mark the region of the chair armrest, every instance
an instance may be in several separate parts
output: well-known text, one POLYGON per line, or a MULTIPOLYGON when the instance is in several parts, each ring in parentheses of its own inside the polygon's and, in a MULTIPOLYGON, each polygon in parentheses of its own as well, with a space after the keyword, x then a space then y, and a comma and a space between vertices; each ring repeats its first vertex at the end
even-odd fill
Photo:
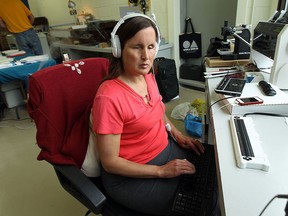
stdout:
POLYGON ((96 185, 80 170, 76 166, 70 165, 58 165, 52 164, 54 168, 58 178, 62 186, 66 191, 72 195, 91 211, 96 214, 101 213, 102 208, 106 200, 106 198, 96 185))

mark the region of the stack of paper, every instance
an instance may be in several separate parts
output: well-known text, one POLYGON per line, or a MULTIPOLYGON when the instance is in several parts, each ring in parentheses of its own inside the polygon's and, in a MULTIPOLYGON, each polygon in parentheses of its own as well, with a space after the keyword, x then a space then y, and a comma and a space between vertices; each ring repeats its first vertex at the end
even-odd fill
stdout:
POLYGON ((41 61, 45 61, 49 60, 49 57, 46 53, 45 55, 41 55, 31 56, 24 58, 20 60, 22 63, 32 63, 41 61))
POLYGON ((237 67, 222 67, 220 68, 210 68, 205 72, 204 73, 204 77, 207 78, 221 77, 234 74, 241 73, 243 72, 237 67))
POLYGON ((2 51, 3 54, 8 57, 13 57, 20 56, 26 54, 26 52, 22 50, 17 50, 19 49, 15 50, 10 50, 2 51))

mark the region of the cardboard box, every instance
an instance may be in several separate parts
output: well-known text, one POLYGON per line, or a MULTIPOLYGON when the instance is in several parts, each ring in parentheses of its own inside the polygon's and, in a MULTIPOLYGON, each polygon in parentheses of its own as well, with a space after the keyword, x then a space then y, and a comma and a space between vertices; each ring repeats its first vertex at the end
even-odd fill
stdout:
POLYGON ((206 58, 207 64, 210 67, 220 67, 233 66, 244 65, 249 63, 250 61, 250 59, 246 59, 230 60, 223 60, 219 57, 208 57, 206 58))
POLYGON ((231 115, 243 115, 247 113, 253 113, 258 112, 278 114, 288 114, 288 95, 277 87, 273 85, 272 86, 275 90, 277 95, 273 96, 267 96, 263 94, 261 89, 258 85, 258 83, 246 83, 243 89, 243 91, 240 97, 251 97, 256 96, 260 97, 263 101, 263 103, 261 104, 256 104, 241 106, 236 103, 236 98, 240 98, 239 97, 235 97, 231 98, 231 96, 219 94, 220 99, 221 98, 228 98, 224 100, 222 100, 225 106, 231 115))

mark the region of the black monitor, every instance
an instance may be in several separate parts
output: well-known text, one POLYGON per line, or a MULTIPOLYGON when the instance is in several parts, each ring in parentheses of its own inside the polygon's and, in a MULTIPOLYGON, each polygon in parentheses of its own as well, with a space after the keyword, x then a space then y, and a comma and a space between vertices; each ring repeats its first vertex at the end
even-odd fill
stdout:
POLYGON ((288 89, 288 60, 288 25, 281 23, 259 22, 257 26, 255 27, 254 32, 253 42, 251 56, 256 62, 259 68, 267 68, 271 67, 270 79, 269 81, 273 84, 277 86, 281 89, 288 89))

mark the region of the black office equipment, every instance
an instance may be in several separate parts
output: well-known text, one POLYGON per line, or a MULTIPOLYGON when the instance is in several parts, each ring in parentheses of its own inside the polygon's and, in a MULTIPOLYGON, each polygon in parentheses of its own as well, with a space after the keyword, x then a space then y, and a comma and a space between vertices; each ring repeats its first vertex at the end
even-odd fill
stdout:
POLYGON ((258 83, 258 84, 261 88, 265 95, 269 96, 273 96, 276 95, 276 92, 270 84, 263 80, 258 83))
POLYGON ((252 49, 253 53, 252 58, 257 64, 258 68, 267 68, 271 67, 271 71, 270 75, 269 82, 274 85, 281 89, 288 89, 288 81, 287 83, 288 75, 287 71, 288 69, 288 65, 287 61, 288 55, 287 45, 288 41, 288 25, 281 23, 259 22, 254 30, 254 35, 252 49))
POLYGON ((243 88, 244 88, 246 81, 245 79, 234 78, 224 77, 215 89, 215 92, 221 94, 231 95, 236 96, 241 96, 243 88))
POLYGON ((216 172, 215 163, 214 146, 212 145, 205 145, 205 153, 198 156, 195 152, 190 152, 187 159, 195 165, 196 169, 196 173, 191 175, 185 175, 181 176, 180 183, 176 195, 174 202, 173 209, 176 212, 191 216, 208 216, 212 215, 213 207, 213 194, 215 189, 216 181, 216 172))
POLYGON ((224 27, 221 28, 221 35, 223 36, 223 40, 222 43, 223 47, 218 51, 220 55, 221 59, 226 60, 245 59, 249 59, 250 57, 250 34, 251 36, 249 29, 243 26, 239 26, 231 27, 228 26, 228 21, 224 21, 224 27), (229 36, 234 36, 235 38, 234 52, 230 52, 230 44, 227 40, 228 35, 229 36))

